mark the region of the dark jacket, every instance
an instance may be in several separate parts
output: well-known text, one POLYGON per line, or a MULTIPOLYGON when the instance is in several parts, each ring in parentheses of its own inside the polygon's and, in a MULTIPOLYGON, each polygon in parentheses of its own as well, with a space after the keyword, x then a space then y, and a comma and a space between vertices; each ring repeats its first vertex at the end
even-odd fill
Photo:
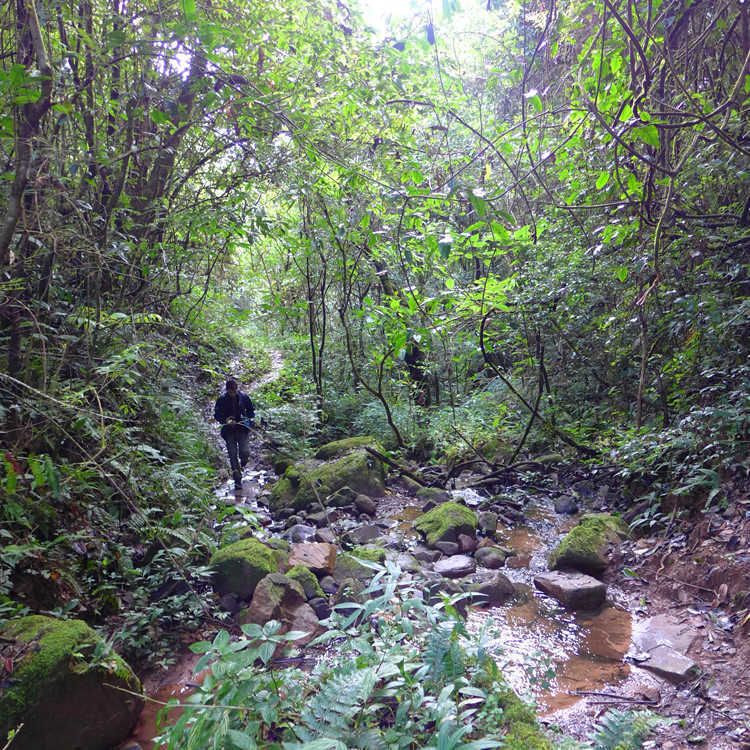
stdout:
POLYGON ((230 416, 234 416, 237 421, 248 419, 252 421, 254 417, 254 408, 251 400, 247 394, 242 392, 238 392, 239 404, 239 413, 233 414, 233 401, 229 395, 225 392, 216 400, 214 411, 214 416, 217 421, 224 425, 230 416))

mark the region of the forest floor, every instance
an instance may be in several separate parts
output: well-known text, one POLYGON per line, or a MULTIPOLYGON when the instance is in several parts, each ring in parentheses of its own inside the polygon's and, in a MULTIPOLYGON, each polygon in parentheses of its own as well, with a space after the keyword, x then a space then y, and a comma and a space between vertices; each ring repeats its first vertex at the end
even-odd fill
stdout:
POLYGON ((686 654, 698 664, 695 676, 679 685, 660 679, 657 687, 645 691, 644 696, 652 701, 651 710, 676 720, 657 731, 655 747, 670 750, 693 747, 714 750, 736 749, 750 750, 750 574, 750 502, 746 488, 725 511, 701 516, 684 530, 678 527, 665 535, 644 537, 621 547, 612 567, 620 586, 629 595, 631 612, 648 616, 665 615, 689 627, 696 637, 686 654))

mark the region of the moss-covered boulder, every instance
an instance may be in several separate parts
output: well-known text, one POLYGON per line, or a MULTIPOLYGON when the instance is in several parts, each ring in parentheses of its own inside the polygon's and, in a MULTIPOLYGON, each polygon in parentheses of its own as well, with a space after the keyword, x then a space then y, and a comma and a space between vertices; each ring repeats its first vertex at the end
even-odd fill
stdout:
POLYGON ((320 447, 316 453, 314 458, 327 461, 344 455, 356 449, 361 449, 366 447, 370 447, 382 453, 384 448, 371 436, 357 436, 330 442, 320 447))
POLYGON ((439 542, 457 542, 460 534, 465 534, 469 536, 474 536, 478 523, 476 514, 468 508, 455 502, 446 502, 430 510, 419 517, 414 523, 414 528, 425 536, 427 544, 432 547, 439 542))
POLYGON ((14 750, 57 750, 62 747, 79 750, 106 750, 126 739, 136 722, 144 702, 132 693, 140 693, 140 682, 126 662, 113 652, 87 624, 79 620, 58 620, 47 616, 34 615, 7 621, 0 629, 0 674, 3 686, 0 696, 0 741, 4 742, 8 732, 24 724, 11 743, 14 750))
POLYGON ((318 496, 325 504, 330 496, 346 487, 350 490, 353 499, 359 493, 375 496, 382 495, 384 491, 385 472, 382 463, 362 448, 355 448, 345 454, 332 460, 313 466, 308 461, 289 467, 285 472, 282 478, 273 485, 269 502, 271 510, 277 512, 284 508, 291 508, 295 510, 318 509, 318 496))
POLYGON ((232 593, 243 599, 249 599, 260 580, 270 573, 277 571, 284 553, 270 548, 256 539, 244 539, 222 548, 211 557, 210 564, 213 569, 213 587, 220 595, 232 593))
POLYGON ((300 584, 307 600, 317 597, 324 597, 325 595, 315 574, 306 566, 300 564, 292 567, 286 574, 286 576, 300 584))
POLYGON ((555 550, 550 553, 548 560, 549 568, 553 570, 565 568, 569 568, 593 575, 600 575, 606 568, 608 563, 607 552, 610 547, 628 536, 629 531, 627 525, 618 517, 608 514, 589 514, 582 517, 579 522, 562 540, 555 550))

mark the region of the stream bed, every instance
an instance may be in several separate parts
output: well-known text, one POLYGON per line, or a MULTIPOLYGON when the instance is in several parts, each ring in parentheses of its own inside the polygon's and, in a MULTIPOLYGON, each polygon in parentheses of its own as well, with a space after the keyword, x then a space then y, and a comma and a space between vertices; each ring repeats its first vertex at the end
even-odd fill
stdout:
MULTIPOLYGON (((534 701, 541 719, 579 736, 594 722, 597 710, 586 704, 586 695, 608 691, 633 692, 633 682, 649 684, 656 679, 626 661, 635 620, 627 608, 627 596, 615 587, 609 585, 606 604, 598 611, 572 612, 534 587, 533 576, 546 570, 546 555, 576 522, 576 516, 556 515, 551 499, 535 496, 524 505, 523 522, 497 526, 495 542, 512 553, 501 570, 515 585, 518 595, 504 606, 469 608, 466 627, 474 632, 481 631, 487 650, 492 653, 512 687, 524 698, 534 701)), ((422 511, 422 502, 411 496, 394 490, 378 500, 375 522, 402 555, 421 541, 411 525, 422 511)), ((242 493, 235 491, 229 481, 216 490, 217 505, 239 504, 258 517, 262 531, 258 535, 276 536, 283 530, 285 522, 272 518, 262 502, 266 486, 273 475, 259 468, 245 470, 242 493)), ((185 696, 198 679, 191 672, 198 658, 186 649, 173 667, 145 682, 148 694, 160 702, 185 696)), ((149 704, 131 738, 132 748, 153 749, 160 705, 149 704)), ((467 490, 456 490, 453 498, 472 506, 483 499, 467 490)), ((498 572, 480 567, 468 580, 478 583, 498 572)))

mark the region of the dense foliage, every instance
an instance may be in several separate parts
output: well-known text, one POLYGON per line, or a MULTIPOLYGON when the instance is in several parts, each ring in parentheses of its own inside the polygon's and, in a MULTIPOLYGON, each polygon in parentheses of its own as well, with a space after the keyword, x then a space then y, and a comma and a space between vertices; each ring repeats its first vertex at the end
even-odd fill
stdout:
MULTIPOLYGON (((258 395, 274 435, 293 454, 322 439, 367 432, 411 458, 454 461, 464 452, 495 465, 555 448, 575 458, 615 461, 630 482, 632 495, 652 503, 645 521, 657 522, 676 508, 731 501, 726 477, 748 469, 750 173, 750 37, 747 2, 669 0, 445 0, 441 12, 419 5, 381 30, 368 27, 356 5, 332 0, 205 0, 16 0, 0 10, 0 416, 2 420, 0 535, 0 617, 29 608, 82 614, 93 623, 113 622, 116 644, 127 655, 143 656, 167 626, 194 623, 201 614, 202 565, 217 542, 219 511, 211 507, 217 455, 199 412, 230 368, 233 353, 282 341, 286 359, 280 379, 258 395)), ((268 364, 256 355, 240 374, 248 380, 268 364)))

